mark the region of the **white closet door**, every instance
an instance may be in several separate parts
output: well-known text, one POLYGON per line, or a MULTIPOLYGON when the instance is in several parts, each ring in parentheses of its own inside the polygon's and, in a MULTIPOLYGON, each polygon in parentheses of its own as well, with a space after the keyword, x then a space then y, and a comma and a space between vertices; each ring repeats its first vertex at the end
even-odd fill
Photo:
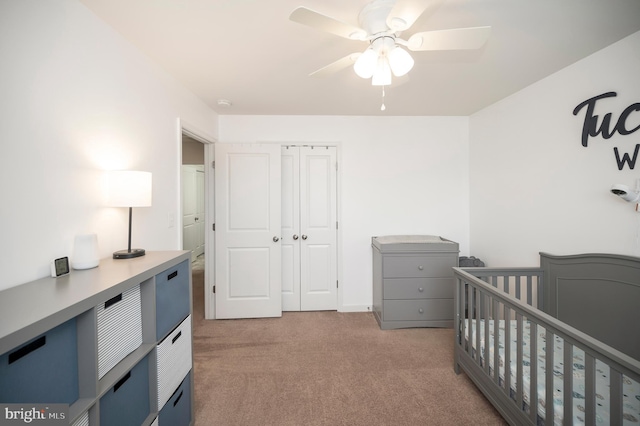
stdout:
POLYGON ((300 215, 301 285, 301 310, 337 310, 337 188, 336 147, 300 147, 300 215))
POLYGON ((300 225, 299 162, 300 156, 298 147, 282 147, 282 183, 281 187, 282 207, 282 311, 300 311, 300 246, 299 233, 300 225))
POLYGON ((215 234, 216 258, 216 319, 230 318, 281 317, 282 296, 281 291, 281 181, 281 149, 279 145, 251 145, 215 144, 215 170, 216 230, 215 234))

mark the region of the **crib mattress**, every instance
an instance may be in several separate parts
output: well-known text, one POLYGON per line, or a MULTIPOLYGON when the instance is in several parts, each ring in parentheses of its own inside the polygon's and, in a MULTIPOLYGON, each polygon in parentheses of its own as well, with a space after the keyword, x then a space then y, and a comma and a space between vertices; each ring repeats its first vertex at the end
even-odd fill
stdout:
MULTIPOLYGON (((585 425, 585 352, 574 346, 573 361, 573 425, 585 425)), ((499 320, 499 374, 502 384, 504 379, 505 323, 509 323, 510 331, 510 378, 513 395, 517 384, 517 340, 517 321, 499 320)), ((563 413, 563 378, 564 370, 563 361, 564 341, 558 336, 554 334, 554 424, 562 425, 563 413)), ((596 423, 601 424, 608 424, 609 414, 609 366, 596 359, 596 423)), ((623 412, 624 426, 640 426, 640 383, 623 375, 623 412)), ((546 368, 545 353, 546 330, 537 328, 537 352, 538 388, 536 397, 538 416, 541 420, 545 420, 545 372, 546 368)), ((529 321, 523 321, 523 398, 525 404, 531 407, 530 388, 530 333, 531 329, 529 321)), ((490 330, 490 353, 489 366, 492 371, 494 367, 494 320, 480 321, 481 352, 484 356, 484 325, 488 322, 490 330)), ((476 343, 475 335, 476 321, 471 319, 471 328, 468 319, 465 331, 467 342, 470 328, 474 336, 472 340, 474 352, 476 343)))

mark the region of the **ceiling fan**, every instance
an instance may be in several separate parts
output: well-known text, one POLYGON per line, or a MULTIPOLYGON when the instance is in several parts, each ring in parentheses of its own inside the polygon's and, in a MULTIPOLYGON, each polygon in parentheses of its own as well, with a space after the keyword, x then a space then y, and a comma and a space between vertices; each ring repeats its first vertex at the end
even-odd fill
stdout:
POLYGON ((360 26, 355 26, 338 20, 305 7, 298 7, 290 14, 290 20, 305 25, 349 39, 368 42, 369 46, 362 52, 353 53, 330 64, 310 74, 311 77, 324 77, 353 65, 357 75, 366 79, 371 78, 373 86, 387 86, 391 84, 392 75, 399 77, 409 72, 413 66, 414 60, 404 48, 414 52, 441 50, 458 50, 477 49, 483 46, 489 37, 491 27, 487 26, 418 32, 405 39, 400 37, 402 32, 406 31, 420 18, 434 12, 443 0, 373 0, 360 11, 358 18, 360 26))

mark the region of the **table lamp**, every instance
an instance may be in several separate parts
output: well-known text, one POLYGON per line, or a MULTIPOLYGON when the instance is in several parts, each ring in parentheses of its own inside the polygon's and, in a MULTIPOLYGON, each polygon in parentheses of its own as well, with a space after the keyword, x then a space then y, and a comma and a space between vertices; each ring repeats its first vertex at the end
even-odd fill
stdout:
POLYGON ((120 250, 113 253, 113 259, 128 259, 143 256, 145 255, 145 250, 139 248, 131 249, 132 222, 132 207, 147 207, 151 206, 152 196, 152 175, 150 172, 134 171, 113 171, 109 173, 107 187, 107 205, 113 207, 129 207, 129 219, 128 248, 125 250, 120 250))

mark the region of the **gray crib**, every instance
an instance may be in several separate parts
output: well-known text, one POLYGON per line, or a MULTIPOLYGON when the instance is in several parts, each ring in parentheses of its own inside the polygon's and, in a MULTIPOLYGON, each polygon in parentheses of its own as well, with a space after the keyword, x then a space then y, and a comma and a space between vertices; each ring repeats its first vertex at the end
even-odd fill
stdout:
POLYGON ((540 268, 455 268, 455 372, 464 371, 511 425, 587 424, 640 425, 640 258, 620 255, 594 254, 559 256, 540 253, 540 268))

